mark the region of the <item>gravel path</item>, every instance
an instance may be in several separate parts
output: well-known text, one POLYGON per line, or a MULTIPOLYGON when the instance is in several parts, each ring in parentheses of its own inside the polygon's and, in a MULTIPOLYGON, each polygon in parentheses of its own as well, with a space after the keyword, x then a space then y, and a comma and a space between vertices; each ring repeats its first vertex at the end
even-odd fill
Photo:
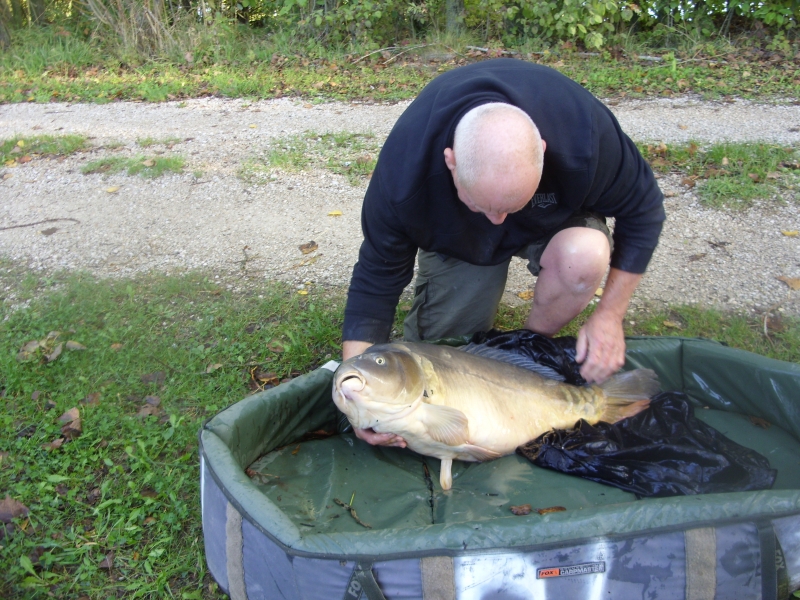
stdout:
MULTIPOLYGON (((105 277, 152 270, 175 272, 199 268, 208 268, 234 289, 266 277, 285 280, 298 285, 346 286, 361 239, 359 216, 364 187, 351 187, 345 178, 320 171, 280 175, 263 185, 248 184, 236 175, 242 163, 263 153, 269 140, 308 131, 373 133, 382 140, 408 103, 389 105, 332 103, 317 105, 286 99, 250 103, 239 100, 202 99, 179 103, 149 104, 123 102, 103 105, 17 104, 0 106, 0 137, 75 134, 89 136, 94 149, 61 159, 40 158, 0 172, 0 211, 0 255, 26 263, 35 270, 82 269, 105 277), (107 156, 133 156, 157 152, 187 158, 187 173, 150 180, 122 175, 82 175, 80 169, 88 161, 107 156), (179 139, 170 149, 162 145, 142 149, 135 143, 142 138, 179 139), (297 247, 312 240, 320 247, 306 256, 297 247), (14 227, 39 222, 36 226, 14 227)), ((796 189, 790 202, 763 201, 745 213, 704 209, 679 177, 665 176, 660 182, 666 194, 668 220, 658 249, 633 305, 653 302, 690 303, 761 312, 776 304, 787 314, 800 315, 800 291, 793 292, 778 277, 800 278, 800 237, 782 236, 781 230, 800 230, 800 205, 796 189)), ((800 106, 705 102, 683 99, 610 102, 624 130, 636 141, 672 142, 761 141, 800 145, 800 106)), ((506 301, 518 302, 516 294, 531 288, 533 282, 521 262, 512 265, 506 301)))

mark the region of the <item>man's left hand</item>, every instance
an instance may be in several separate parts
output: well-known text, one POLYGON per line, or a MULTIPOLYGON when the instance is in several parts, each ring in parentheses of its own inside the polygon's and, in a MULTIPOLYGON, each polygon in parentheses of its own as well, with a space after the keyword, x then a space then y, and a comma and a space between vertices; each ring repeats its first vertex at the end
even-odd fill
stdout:
POLYGON ((623 327, 621 321, 615 317, 596 311, 589 318, 578 333, 576 349, 576 361, 582 364, 580 373, 588 383, 602 383, 621 368, 625 362, 625 351, 626 347, 623 327))

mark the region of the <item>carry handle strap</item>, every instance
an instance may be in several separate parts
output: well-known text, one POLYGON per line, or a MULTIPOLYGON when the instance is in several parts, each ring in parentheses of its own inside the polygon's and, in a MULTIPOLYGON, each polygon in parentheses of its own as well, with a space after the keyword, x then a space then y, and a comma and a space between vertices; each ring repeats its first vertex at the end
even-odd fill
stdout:
POLYGON ((359 600, 362 596, 369 600, 386 600, 374 576, 372 569, 373 562, 364 562, 360 561, 356 563, 344 594, 344 600, 359 600))

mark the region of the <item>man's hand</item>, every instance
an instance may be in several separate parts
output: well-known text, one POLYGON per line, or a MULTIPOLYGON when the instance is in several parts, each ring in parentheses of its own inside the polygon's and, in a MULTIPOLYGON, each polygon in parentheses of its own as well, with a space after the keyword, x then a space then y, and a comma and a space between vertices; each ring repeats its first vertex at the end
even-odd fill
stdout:
POLYGON ((343 341, 342 352, 343 350, 343 360, 346 360, 362 353, 373 344, 373 343, 354 340, 343 341))
POLYGON ((582 363, 581 374, 589 383, 602 383, 624 365, 626 345, 622 323, 631 297, 643 275, 621 271, 611 267, 601 300, 597 308, 580 330, 578 336, 576 348, 576 361, 582 363))
POLYGON ((590 383, 601 383, 620 369, 625 364, 625 351, 626 347, 622 323, 615 318, 609 318, 602 313, 594 312, 578 333, 576 349, 576 361, 582 364, 580 371, 584 379, 590 383))
POLYGON ((379 433, 370 428, 368 429, 358 429, 354 428, 354 432, 358 438, 372 445, 397 447, 404 448, 408 445, 403 438, 392 433, 379 433))

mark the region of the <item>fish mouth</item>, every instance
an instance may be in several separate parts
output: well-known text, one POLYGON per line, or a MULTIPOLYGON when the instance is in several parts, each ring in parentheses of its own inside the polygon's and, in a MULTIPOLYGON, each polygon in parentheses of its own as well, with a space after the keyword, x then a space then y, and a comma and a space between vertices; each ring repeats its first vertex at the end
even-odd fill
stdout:
POLYGON ((337 383, 337 388, 343 392, 358 392, 363 390, 366 384, 366 381, 364 377, 357 373, 349 373, 342 376, 337 383))

